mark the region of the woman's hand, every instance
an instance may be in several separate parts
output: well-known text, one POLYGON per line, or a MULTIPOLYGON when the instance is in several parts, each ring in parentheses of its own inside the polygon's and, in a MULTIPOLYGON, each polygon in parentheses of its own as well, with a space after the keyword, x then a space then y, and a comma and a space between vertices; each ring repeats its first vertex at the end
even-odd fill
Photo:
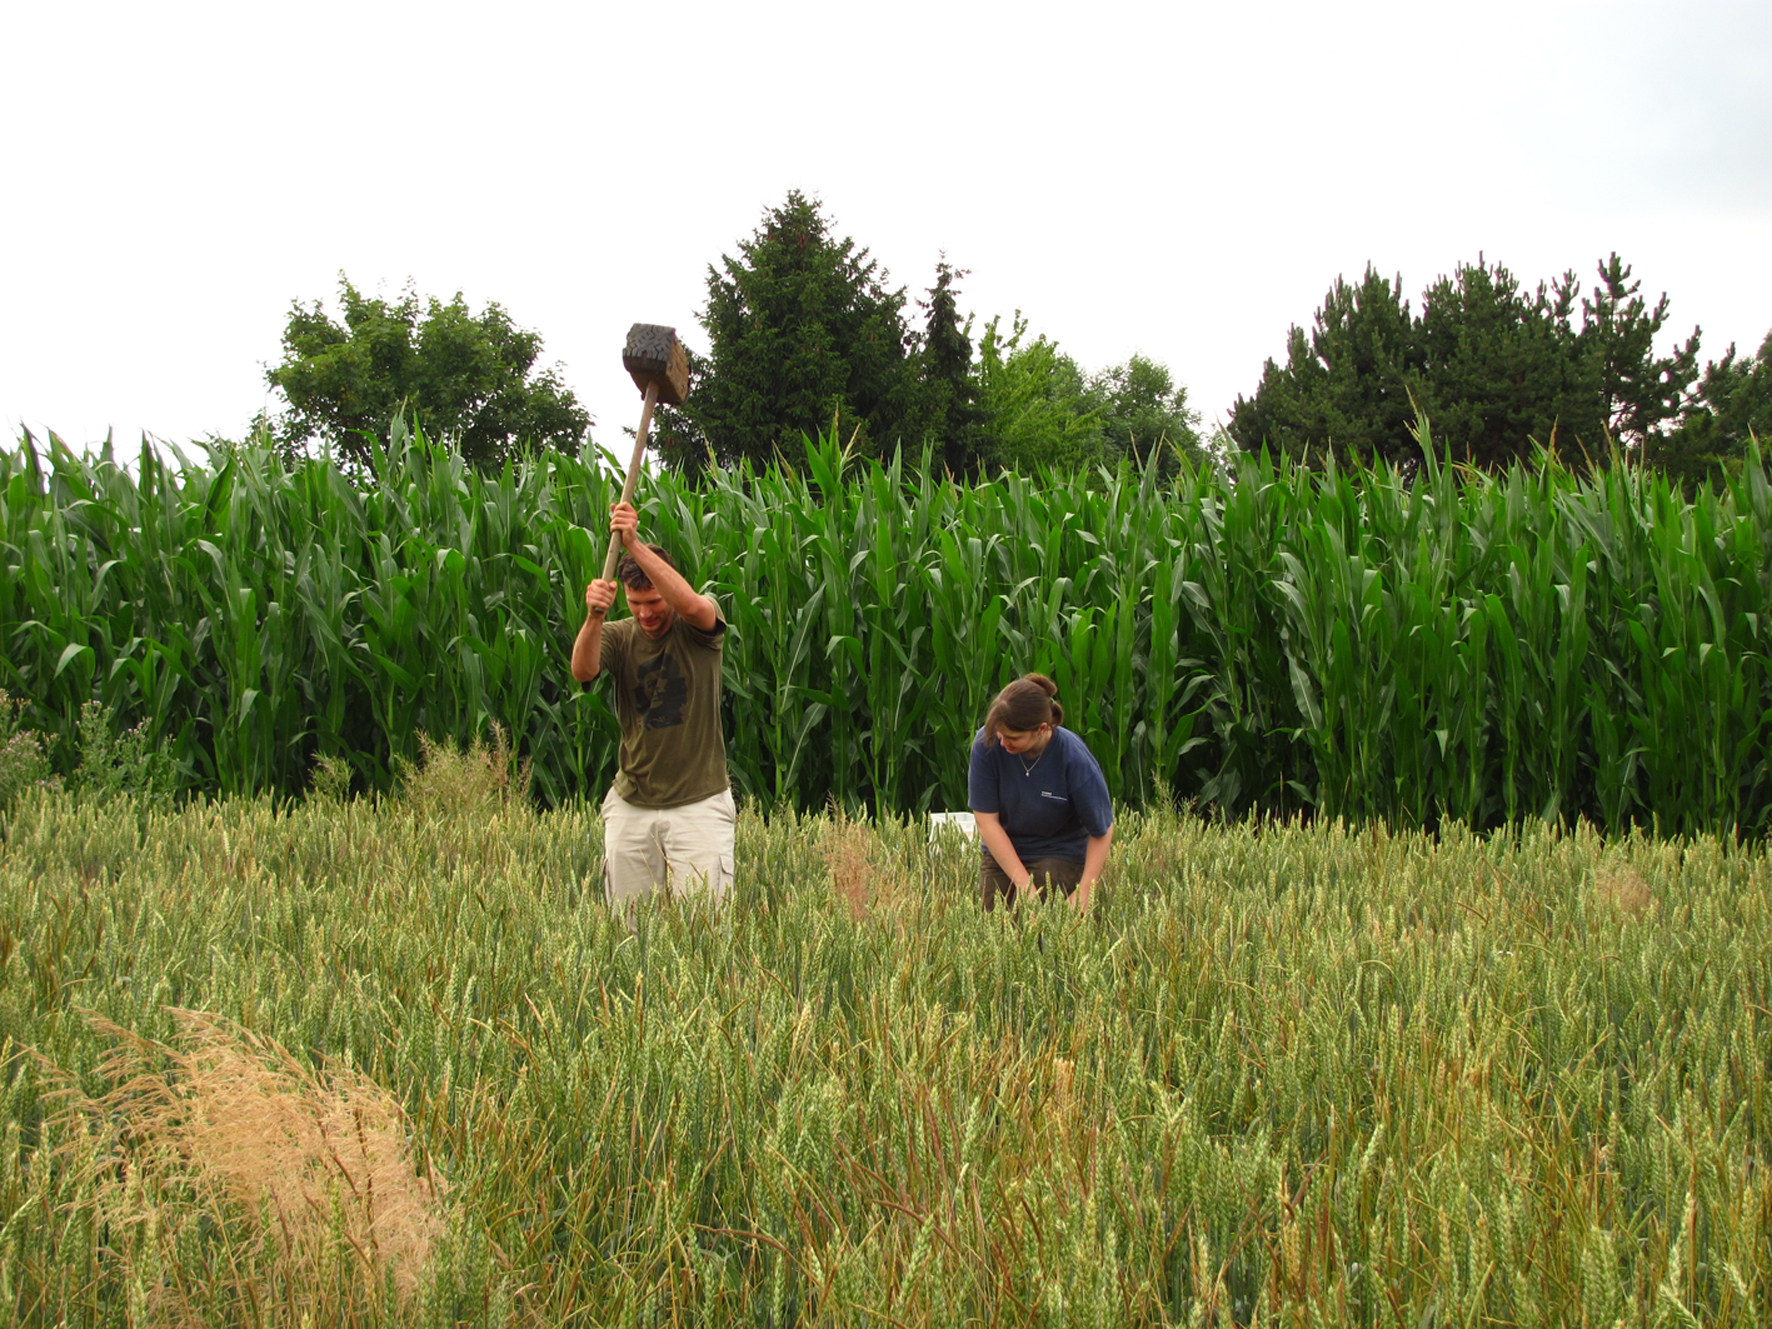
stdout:
POLYGON ((1070 897, 1073 907, 1081 914, 1089 909, 1094 890, 1106 865, 1112 840, 1112 826, 1102 836, 1087 838, 1084 869, 1079 885, 1070 897))
POLYGON ((1016 893, 1008 898, 1012 900, 1021 898, 1023 893, 1031 892, 1033 875, 1021 861, 1001 824, 1000 814, 982 812, 974 809, 975 822, 984 846, 1012 885, 1016 893))

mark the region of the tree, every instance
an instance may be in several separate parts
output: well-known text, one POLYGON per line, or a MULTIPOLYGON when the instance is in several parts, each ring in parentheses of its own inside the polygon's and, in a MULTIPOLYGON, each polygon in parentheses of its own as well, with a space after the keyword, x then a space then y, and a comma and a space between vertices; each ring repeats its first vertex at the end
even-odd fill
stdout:
MULTIPOLYGON (((648 445, 666 466, 698 485, 718 463, 706 436, 685 406, 672 406, 660 403, 655 409, 648 445)), ((698 387, 706 373, 707 361, 692 348, 685 345, 692 397, 698 394, 698 387)), ((632 427, 624 427, 624 432, 633 433, 632 427)))
POLYGON ((1186 389, 1176 383, 1166 366, 1139 355, 1089 376, 1045 335, 1027 340, 1027 321, 1017 312, 1006 338, 996 317, 984 329, 976 371, 979 405, 985 414, 983 458, 992 467, 1027 472, 1045 466, 1069 470, 1127 459, 1141 465, 1156 451, 1164 474, 1175 473, 1177 449, 1198 461, 1206 455, 1197 431, 1198 416, 1186 406, 1186 389))
POLYGON ((1596 381, 1606 426, 1613 438, 1629 446, 1641 446, 1659 434, 1665 424, 1679 415, 1697 371, 1699 330, 1669 356, 1656 357, 1652 342, 1666 322, 1669 299, 1664 292, 1652 312, 1638 293, 1641 283, 1631 281, 1631 268, 1614 253, 1598 267, 1600 280, 1592 300, 1583 299, 1583 327, 1575 340, 1589 373, 1596 381))
POLYGON ((1175 383, 1167 366, 1135 354, 1123 365, 1104 370, 1091 380, 1088 396, 1099 404, 1103 447, 1109 457, 1124 457, 1141 466, 1156 452, 1161 473, 1174 474, 1180 453, 1198 462, 1205 456, 1198 430, 1198 414, 1186 406, 1186 388, 1175 383))
POLYGON ((1240 447, 1252 451, 1266 444, 1277 450, 1302 455, 1326 450, 1369 460, 1375 455, 1395 460, 1406 454, 1407 427, 1415 419, 1409 391, 1422 359, 1408 302, 1402 298, 1400 277, 1388 282, 1369 265, 1360 284, 1351 286, 1338 276, 1327 294, 1309 335, 1296 325, 1289 331, 1286 368, 1268 359, 1254 397, 1235 401, 1227 431, 1240 447))
POLYGON ((1044 336, 1025 343, 1027 323, 1017 311, 1009 337, 1002 336, 999 317, 991 319, 980 341, 978 404, 988 413, 990 441, 986 455, 992 466, 1028 472, 1044 465, 1073 470, 1105 459, 1101 421, 1102 405, 1091 397, 1089 383, 1075 361, 1044 336))
POLYGON ((447 305, 432 296, 423 305, 410 284, 397 303, 363 295, 340 273, 341 325, 316 301, 308 307, 294 301, 282 337, 283 361, 266 372, 268 382, 283 393, 290 406, 271 426, 286 451, 301 452, 315 439, 324 439, 350 461, 369 463, 371 437, 386 446, 393 417, 406 412, 433 436, 447 438, 476 467, 495 467, 525 446, 576 450, 592 420, 561 380, 557 367, 538 372, 535 367, 542 345, 540 334, 519 328, 496 302, 474 316, 458 292, 447 305))
POLYGON ((952 269, 943 255, 937 266, 936 285, 927 291, 928 300, 920 303, 927 316, 920 352, 926 437, 934 444, 937 457, 950 473, 959 476, 975 476, 983 464, 990 442, 986 427, 990 414, 979 405, 980 387, 973 362, 969 320, 963 326, 959 317, 954 280, 967 274, 952 269))
POLYGON ((1418 410, 1430 416, 1436 441, 1472 464, 1493 469, 1530 457, 1534 444, 1557 444, 1565 456, 1602 456, 1613 444, 1639 448, 1666 427, 1694 375, 1698 332, 1669 356, 1657 356, 1652 342, 1666 321, 1667 297, 1649 309, 1616 253, 1601 264, 1593 298, 1582 298, 1579 326, 1573 316, 1581 289, 1572 272, 1529 293, 1501 264, 1461 265, 1425 290, 1418 316, 1401 297, 1401 278, 1385 281, 1369 266, 1358 287, 1336 280, 1308 333, 1292 328, 1285 369, 1268 360, 1255 395, 1234 404, 1228 433, 1245 450, 1266 445, 1298 455, 1330 453, 1367 462, 1377 456, 1405 469, 1414 465, 1419 453, 1410 431, 1418 410))
POLYGON ((1584 447, 1596 456, 1606 449, 1606 418, 1595 380, 1575 342, 1568 320, 1578 286, 1570 273, 1557 283, 1527 293, 1504 265, 1488 266, 1480 256, 1476 266, 1459 266, 1451 277, 1442 276, 1425 293, 1415 326, 1412 366, 1405 376, 1411 392, 1409 420, 1394 438, 1393 460, 1411 467, 1419 455, 1408 432, 1416 406, 1430 417, 1436 442, 1471 464, 1493 470, 1530 456, 1533 442, 1568 444, 1578 458, 1584 447))
POLYGON ((1732 343, 1721 360, 1708 364, 1684 409, 1678 428, 1652 440, 1645 461, 1667 472, 1690 492, 1700 483, 1716 484, 1724 475, 1738 471, 1751 438, 1763 444, 1772 437, 1772 331, 1768 332, 1754 358, 1739 359, 1732 343))
POLYGON ((700 320, 711 342, 700 376, 682 410, 666 422, 677 433, 664 454, 679 462, 699 444, 724 465, 746 460, 763 466, 782 448, 797 450, 800 435, 837 425, 860 439, 866 451, 880 451, 914 428, 919 389, 903 314, 904 291, 885 288, 886 272, 849 238, 835 239, 819 204, 792 190, 781 205, 766 212, 755 234, 708 271, 708 300, 700 320), (684 416, 694 436, 673 418, 684 416))

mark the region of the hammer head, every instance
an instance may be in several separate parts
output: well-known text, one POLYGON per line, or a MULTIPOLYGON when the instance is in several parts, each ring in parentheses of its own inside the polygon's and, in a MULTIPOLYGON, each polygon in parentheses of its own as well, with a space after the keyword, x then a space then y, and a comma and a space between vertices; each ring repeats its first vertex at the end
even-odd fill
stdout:
POLYGON ((678 405, 687 395, 689 386, 686 353, 673 327, 636 323, 629 330, 622 362, 643 394, 649 385, 656 385, 658 402, 678 405))

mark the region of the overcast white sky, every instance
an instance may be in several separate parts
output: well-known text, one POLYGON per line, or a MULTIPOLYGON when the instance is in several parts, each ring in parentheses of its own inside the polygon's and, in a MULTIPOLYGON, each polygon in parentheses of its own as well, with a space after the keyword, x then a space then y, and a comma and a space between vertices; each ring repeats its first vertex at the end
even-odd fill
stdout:
POLYGON ((1772 5, 1763 0, 1489 0, 1485 3, 924 3, 542 3, 26 4, 0 6, 6 111, 0 118, 0 426, 56 430, 71 442, 236 435, 270 396, 263 382, 292 299, 332 298, 341 269, 359 288, 500 301, 519 324, 536 330, 612 446, 639 409, 618 354, 630 322, 674 323, 699 348, 707 269, 794 186, 809 192, 915 296, 930 283, 939 252, 969 272, 961 304, 983 318, 1017 309, 1091 370, 1139 352, 1168 364, 1208 422, 1219 420, 1339 274, 1400 273, 1409 296, 1479 250, 1533 282, 1619 250, 1652 295, 1667 291, 1679 333, 1701 323, 1707 359, 1733 340, 1751 353, 1772 324, 1772 5))

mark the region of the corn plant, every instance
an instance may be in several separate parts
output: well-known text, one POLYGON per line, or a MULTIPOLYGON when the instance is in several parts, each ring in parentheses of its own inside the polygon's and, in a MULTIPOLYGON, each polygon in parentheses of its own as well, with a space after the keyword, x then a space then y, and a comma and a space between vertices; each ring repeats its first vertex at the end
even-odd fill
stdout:
MULTIPOLYGON (((792 464, 715 475, 703 490, 657 475, 643 487, 644 528, 673 549, 727 615, 726 726, 734 785, 767 805, 909 811, 963 807, 967 744, 997 688, 1029 669, 1054 676, 1070 722, 1099 757, 1114 795, 1134 807, 1187 799, 1222 810, 1497 828, 1526 820, 1759 834, 1772 819, 1767 635, 1772 618, 1772 486, 1757 451, 1726 491, 1686 500, 1662 479, 1624 464, 1578 476, 1547 463, 1489 478, 1440 464, 1424 425, 1424 465, 1414 478, 1241 456, 1227 467, 1160 480, 1154 469, 952 482, 924 460, 861 461, 818 439, 792 464)), ((79 714, 94 700, 169 754, 187 791, 295 794, 321 758, 350 762, 360 787, 385 789, 425 735, 462 743, 502 726, 549 807, 601 791, 611 776, 617 738, 606 687, 578 690, 566 666, 617 479, 606 457, 552 455, 487 476, 404 428, 368 477, 352 480, 323 459, 288 465, 255 447, 212 446, 205 461, 77 456, 52 437, 0 455, 0 677, 65 774, 76 760, 79 714)))

